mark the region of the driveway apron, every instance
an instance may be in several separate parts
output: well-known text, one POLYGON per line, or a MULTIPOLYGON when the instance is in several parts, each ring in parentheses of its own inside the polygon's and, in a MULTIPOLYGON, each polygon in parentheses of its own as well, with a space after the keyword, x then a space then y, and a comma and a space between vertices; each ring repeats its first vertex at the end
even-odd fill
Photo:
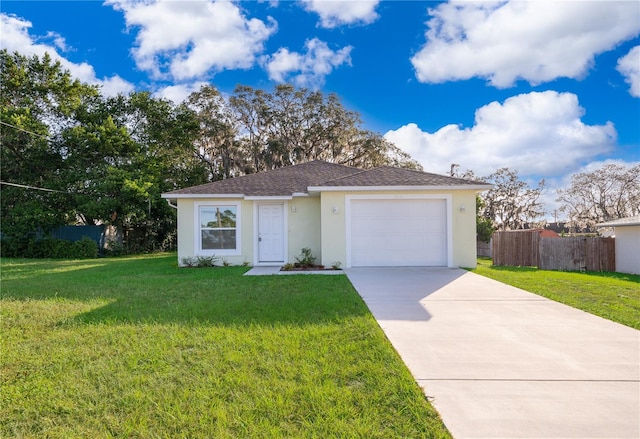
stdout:
POLYGON ((455 438, 640 438, 640 331, 604 319, 461 269, 433 268, 358 268, 346 270, 348 277, 411 372, 455 438))

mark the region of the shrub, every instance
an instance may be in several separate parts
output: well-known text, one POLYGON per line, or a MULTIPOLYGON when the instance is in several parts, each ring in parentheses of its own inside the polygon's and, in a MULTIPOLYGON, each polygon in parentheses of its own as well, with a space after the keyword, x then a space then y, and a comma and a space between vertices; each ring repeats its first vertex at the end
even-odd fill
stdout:
POLYGON ((197 262, 196 258, 190 257, 184 257, 180 259, 181 264, 179 265, 186 267, 195 267, 197 266, 197 262))
POLYGON ((199 268, 210 267, 214 267, 216 262, 218 261, 218 257, 217 258, 215 255, 207 257, 202 256, 192 257, 185 257, 181 258, 181 266, 194 268, 195 267, 199 268))
POLYGON ((298 263, 303 267, 307 267, 311 266, 315 263, 316 259, 317 258, 313 256, 310 248, 302 248, 301 251, 301 257, 297 257, 295 258, 298 263))
POLYGON ((95 241, 85 236, 79 241, 73 242, 73 252, 77 258, 97 258, 99 254, 98 246, 95 241))
POLYGON ((198 256, 197 259, 197 267, 214 267, 216 262, 217 262, 218 258, 214 256, 205 257, 203 256, 198 256))
POLYGON ((114 239, 109 239, 105 248, 104 252, 106 256, 121 256, 127 254, 127 251, 122 242, 118 240, 114 239))
POLYGON ((96 258, 98 255, 98 247, 96 242, 85 236, 79 241, 74 242, 66 240, 50 238, 37 239, 32 237, 28 239, 8 239, 2 240, 2 257, 30 258, 74 259, 96 258))

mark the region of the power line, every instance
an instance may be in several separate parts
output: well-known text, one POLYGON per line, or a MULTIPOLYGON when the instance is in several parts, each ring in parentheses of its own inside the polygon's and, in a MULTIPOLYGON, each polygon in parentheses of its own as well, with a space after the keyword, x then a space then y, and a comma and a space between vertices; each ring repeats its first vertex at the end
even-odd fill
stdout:
POLYGON ((37 187, 26 185, 19 184, 0 181, 0 185, 5 185, 23 188, 35 190, 45 191, 48 192, 61 193, 68 194, 68 192, 50 189, 37 187))
POLYGON ((0 124, 7 126, 26 133, 40 137, 46 139, 44 140, 49 140, 49 138, 45 135, 33 132, 19 127, 2 121, 0 121, 0 124))

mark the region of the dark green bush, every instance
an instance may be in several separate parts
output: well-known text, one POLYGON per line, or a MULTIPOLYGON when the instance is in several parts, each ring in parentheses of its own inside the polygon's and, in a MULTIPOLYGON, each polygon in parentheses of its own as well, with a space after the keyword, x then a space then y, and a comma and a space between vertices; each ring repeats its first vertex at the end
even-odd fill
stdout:
POLYGON ((73 242, 73 251, 77 258, 97 258, 99 254, 98 246, 95 241, 87 237, 83 237, 80 241, 73 242))
POLYGON ((3 257, 28 258, 80 259, 95 258, 98 256, 98 247, 96 242, 87 237, 84 237, 79 241, 74 242, 65 240, 48 238, 38 239, 34 238, 24 239, 3 239, 1 242, 1 248, 0 252, 3 257))

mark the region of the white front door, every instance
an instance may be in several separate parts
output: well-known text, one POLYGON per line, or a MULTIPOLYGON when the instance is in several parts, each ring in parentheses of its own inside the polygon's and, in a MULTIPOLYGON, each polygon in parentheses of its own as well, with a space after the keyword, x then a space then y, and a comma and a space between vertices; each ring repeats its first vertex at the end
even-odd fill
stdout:
POLYGON ((284 262, 284 204, 260 204, 258 207, 258 262, 284 262))

